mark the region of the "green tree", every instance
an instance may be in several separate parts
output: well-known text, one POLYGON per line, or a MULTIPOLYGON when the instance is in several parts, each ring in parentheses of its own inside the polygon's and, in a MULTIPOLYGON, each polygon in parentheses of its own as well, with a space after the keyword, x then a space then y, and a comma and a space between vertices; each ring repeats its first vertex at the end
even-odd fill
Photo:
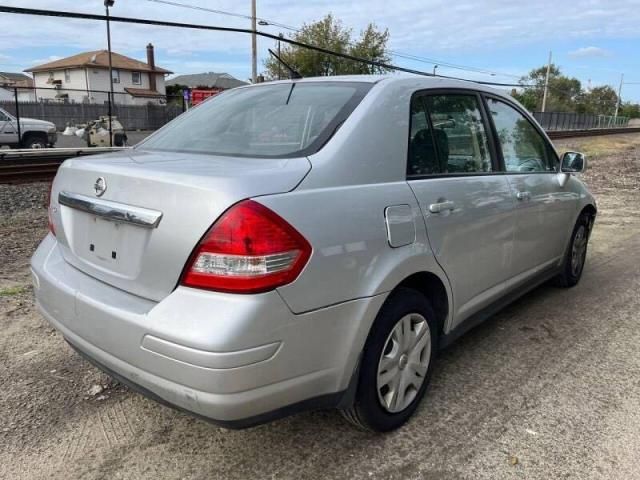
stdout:
POLYGON ((184 85, 174 84, 176 85, 167 85, 166 88, 167 103, 177 105, 183 105, 183 90, 190 88, 184 85))
MULTIPOLYGON (((569 112, 574 111, 578 100, 581 94, 582 87, 579 79, 564 76, 557 65, 552 64, 550 69, 549 82, 546 107, 546 111, 569 112)), ((531 70, 528 75, 521 78, 519 84, 528 86, 520 91, 516 91, 513 96, 525 106, 529 111, 539 111, 542 106, 543 94, 547 69, 546 65, 538 68, 531 70)))
POLYGON ((619 114, 622 116, 632 118, 640 118, 640 104, 634 104, 630 102, 625 102, 621 105, 619 114))
MULTIPOLYGON (((324 48, 329 50, 384 63, 390 63, 390 56, 387 46, 389 35, 388 30, 380 31, 374 24, 370 24, 362 31, 357 39, 352 38, 352 30, 344 26, 342 22, 331 14, 317 22, 303 25, 300 31, 292 34, 290 38, 296 41, 324 48)), ((304 77, 311 76, 323 76, 349 74, 366 74, 383 73, 386 69, 342 58, 301 47, 283 44, 281 50, 281 58, 304 77)), ((285 78, 288 74, 275 58, 270 57, 263 63, 266 69, 265 77, 269 79, 277 78, 279 71, 285 78)))
POLYGON ((603 115, 614 115, 616 106, 618 100, 618 96, 613 88, 605 85, 605 86, 596 87, 585 93, 580 97, 576 110, 580 113, 585 113, 603 115))
POLYGON ((174 85, 167 85, 166 88, 166 95, 169 97, 178 97, 176 96, 182 97, 184 89, 188 89, 189 87, 185 85, 176 84, 174 85))

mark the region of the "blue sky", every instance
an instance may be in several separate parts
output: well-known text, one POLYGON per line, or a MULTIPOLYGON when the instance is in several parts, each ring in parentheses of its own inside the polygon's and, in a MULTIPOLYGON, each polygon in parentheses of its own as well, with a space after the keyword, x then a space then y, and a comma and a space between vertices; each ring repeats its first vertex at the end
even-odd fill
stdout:
MULTIPOLYGON (((623 88, 623 99, 640 102, 640 0, 539 0, 535 2, 514 0, 405 0, 392 4, 386 0, 319 1, 258 0, 258 16, 287 25, 296 26, 319 19, 331 12, 357 33, 370 21, 390 30, 390 48, 395 51, 428 58, 439 63, 438 73, 468 78, 511 83, 531 69, 546 63, 549 49, 564 72, 594 86, 607 84, 617 88, 623 72, 627 83, 623 88), (443 62, 496 72, 492 75, 444 67, 443 62)), ((158 65, 181 74, 208 71, 226 71, 242 79, 250 77, 250 40, 248 36, 117 24, 112 29, 114 50, 136 58, 145 59, 144 47, 149 41, 155 44, 158 65)), ((0 19, 0 70, 15 71, 83 51, 106 48, 105 27, 99 23, 1 14, 0 19)), ((180 8, 147 0, 117 0, 112 15, 144 17, 156 19, 229 26, 248 27, 248 20, 217 14, 180 8)), ((2 0, 4 5, 98 13, 103 13, 102 0, 56 0, 2 0)), ((249 14, 250 0, 173 0, 241 14, 249 14)), ((395 64, 431 71, 434 64, 394 58, 395 64)), ((259 39, 259 58, 264 59, 272 42, 259 39)), ((268 25, 260 28, 275 34, 286 30, 268 25)))

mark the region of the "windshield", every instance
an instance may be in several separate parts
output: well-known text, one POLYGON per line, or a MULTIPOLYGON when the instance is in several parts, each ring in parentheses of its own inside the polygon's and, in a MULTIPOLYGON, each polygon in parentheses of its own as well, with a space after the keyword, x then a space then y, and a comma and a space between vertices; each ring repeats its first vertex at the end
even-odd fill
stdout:
POLYGON ((179 151, 237 156, 278 158, 309 155, 320 149, 359 103, 372 84, 365 83, 329 82, 308 83, 304 82, 268 85, 231 90, 215 97, 175 120, 140 145, 144 149, 179 151))

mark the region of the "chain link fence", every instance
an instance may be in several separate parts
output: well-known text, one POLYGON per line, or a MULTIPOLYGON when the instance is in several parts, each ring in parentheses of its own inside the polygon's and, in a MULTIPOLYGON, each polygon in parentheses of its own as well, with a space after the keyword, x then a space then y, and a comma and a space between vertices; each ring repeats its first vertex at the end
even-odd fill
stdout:
POLYGON ((110 114, 116 117, 126 130, 155 130, 161 127, 185 111, 187 107, 182 96, 152 95, 136 97, 124 92, 114 92, 114 101, 112 102, 108 91, 94 90, 76 90, 48 88, 18 87, 2 88, 10 94, 0 98, 0 108, 17 118, 33 118, 54 123, 59 131, 64 130, 66 126, 84 124, 110 114), (73 101, 66 96, 75 91, 89 98, 94 97, 106 99, 101 102, 73 101), (37 93, 43 91, 51 97, 35 100, 37 93))

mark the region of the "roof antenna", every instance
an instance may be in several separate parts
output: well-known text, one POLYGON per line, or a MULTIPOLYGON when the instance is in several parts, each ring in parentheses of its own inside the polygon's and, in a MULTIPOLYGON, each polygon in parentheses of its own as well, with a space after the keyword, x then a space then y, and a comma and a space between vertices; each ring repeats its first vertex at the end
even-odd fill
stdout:
POLYGON ((299 79, 303 78, 302 75, 289 65, 279 56, 272 50, 268 48, 268 52, 279 62, 284 66, 286 70, 288 70, 290 74, 289 78, 292 79, 299 79))

